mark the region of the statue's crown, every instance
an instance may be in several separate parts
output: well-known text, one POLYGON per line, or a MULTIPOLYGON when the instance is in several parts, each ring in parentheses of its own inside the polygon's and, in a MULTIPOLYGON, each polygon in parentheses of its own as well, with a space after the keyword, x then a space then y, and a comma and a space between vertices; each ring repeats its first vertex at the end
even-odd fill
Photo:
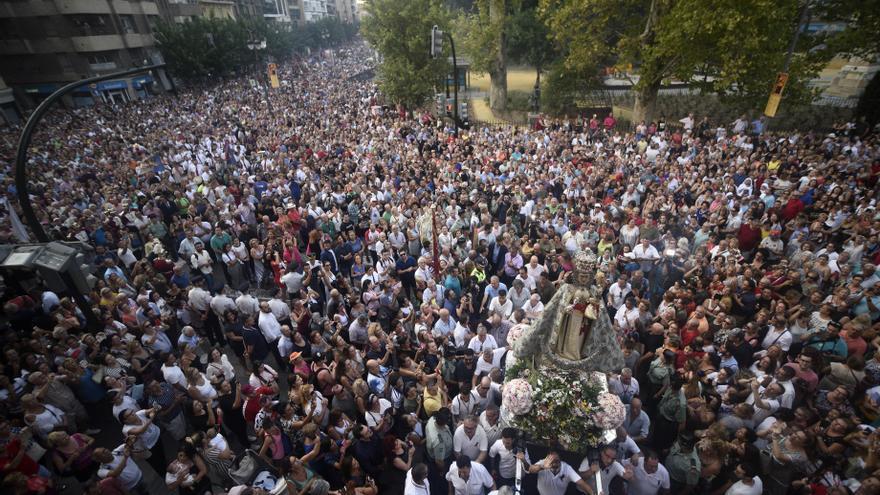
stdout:
POLYGON ((584 249, 578 253, 575 258, 575 268, 579 271, 590 271, 594 269, 597 262, 597 259, 594 253, 589 249, 584 249))

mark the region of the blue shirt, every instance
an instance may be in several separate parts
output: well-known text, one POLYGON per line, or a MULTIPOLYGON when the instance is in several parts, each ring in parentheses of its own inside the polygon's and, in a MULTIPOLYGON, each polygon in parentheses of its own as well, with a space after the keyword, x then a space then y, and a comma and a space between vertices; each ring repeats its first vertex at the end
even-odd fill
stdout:
POLYGON ((812 338, 808 345, 824 353, 832 353, 844 358, 846 358, 848 354, 848 349, 846 344, 843 339, 839 338, 834 339, 822 340, 816 339, 814 342, 812 338))
POLYGON ((503 283, 499 283, 497 289, 490 284, 486 286, 485 290, 485 294, 489 297, 490 300, 498 296, 498 292, 503 289, 507 292, 507 286, 503 283))
POLYGON ((268 186, 268 182, 260 180, 255 182, 254 187, 255 195, 259 198, 261 197, 263 193, 267 190, 268 186))
POLYGON ((728 367, 736 373, 739 369, 739 365, 735 358, 732 355, 728 358, 722 357, 720 364, 722 368, 728 367))
MULTIPOLYGON (((867 303, 866 297, 862 297, 853 309, 853 313, 858 316, 864 314, 869 313, 872 321, 880 318, 880 311, 871 311, 867 303)), ((871 302, 875 307, 880 308, 880 296, 871 296, 871 302)))

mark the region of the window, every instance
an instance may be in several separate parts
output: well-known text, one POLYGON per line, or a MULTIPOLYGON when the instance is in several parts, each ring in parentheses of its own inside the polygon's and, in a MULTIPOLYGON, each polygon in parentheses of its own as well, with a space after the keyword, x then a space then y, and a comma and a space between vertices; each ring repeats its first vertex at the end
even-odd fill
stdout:
POLYGON ((114 52, 97 52, 88 56, 88 60, 89 64, 95 65, 102 64, 115 64, 115 56, 114 52))
POLYGON ((121 24, 123 33, 130 34, 136 33, 137 29, 133 15, 120 15, 119 17, 121 24))
MULTIPOLYGON (((151 32, 155 34, 159 21, 159 16, 157 15, 148 15, 147 18, 148 25, 151 32)), ((175 22, 179 22, 176 19, 175 20, 175 22)))
POLYGON ((69 16, 70 20, 77 28, 81 36, 90 36, 114 34, 114 30, 108 16, 106 15, 90 15, 84 14, 82 15, 75 15, 69 16))

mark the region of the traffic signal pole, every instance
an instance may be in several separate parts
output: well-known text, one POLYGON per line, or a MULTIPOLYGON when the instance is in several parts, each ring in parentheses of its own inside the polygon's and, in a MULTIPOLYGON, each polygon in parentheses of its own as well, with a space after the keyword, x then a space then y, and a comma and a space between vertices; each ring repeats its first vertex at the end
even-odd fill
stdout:
POLYGON ((459 84, 457 61, 454 40, 448 32, 444 34, 449 39, 453 61, 453 79, 454 117, 454 121, 455 135, 458 136, 458 130, 460 126, 459 113, 458 86, 459 84))
MULTIPOLYGON (((453 62, 453 90, 454 106, 453 115, 455 135, 457 136, 460 125, 458 95, 458 69, 454 41, 449 33, 441 31, 438 26, 434 25, 431 32, 431 44, 430 53, 433 58, 442 56, 442 41, 444 34, 448 40, 450 44, 453 62)), ((448 77, 447 80, 447 98, 448 96, 448 77)))

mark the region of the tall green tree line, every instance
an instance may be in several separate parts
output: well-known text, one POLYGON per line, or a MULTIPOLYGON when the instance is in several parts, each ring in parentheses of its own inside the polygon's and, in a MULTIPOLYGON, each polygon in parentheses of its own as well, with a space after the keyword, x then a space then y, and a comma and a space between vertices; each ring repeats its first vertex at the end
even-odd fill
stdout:
MULTIPOLYGON (((158 25, 155 35, 159 47, 172 74, 185 80, 226 74, 254 65, 255 55, 248 46, 252 40, 266 40, 266 54, 278 61, 286 60, 295 53, 332 46, 351 40, 357 35, 357 27, 332 18, 328 18, 299 26, 248 19, 225 19, 200 17, 181 23, 163 22, 158 25)), ((257 54, 261 61, 265 61, 264 54, 257 54)))

